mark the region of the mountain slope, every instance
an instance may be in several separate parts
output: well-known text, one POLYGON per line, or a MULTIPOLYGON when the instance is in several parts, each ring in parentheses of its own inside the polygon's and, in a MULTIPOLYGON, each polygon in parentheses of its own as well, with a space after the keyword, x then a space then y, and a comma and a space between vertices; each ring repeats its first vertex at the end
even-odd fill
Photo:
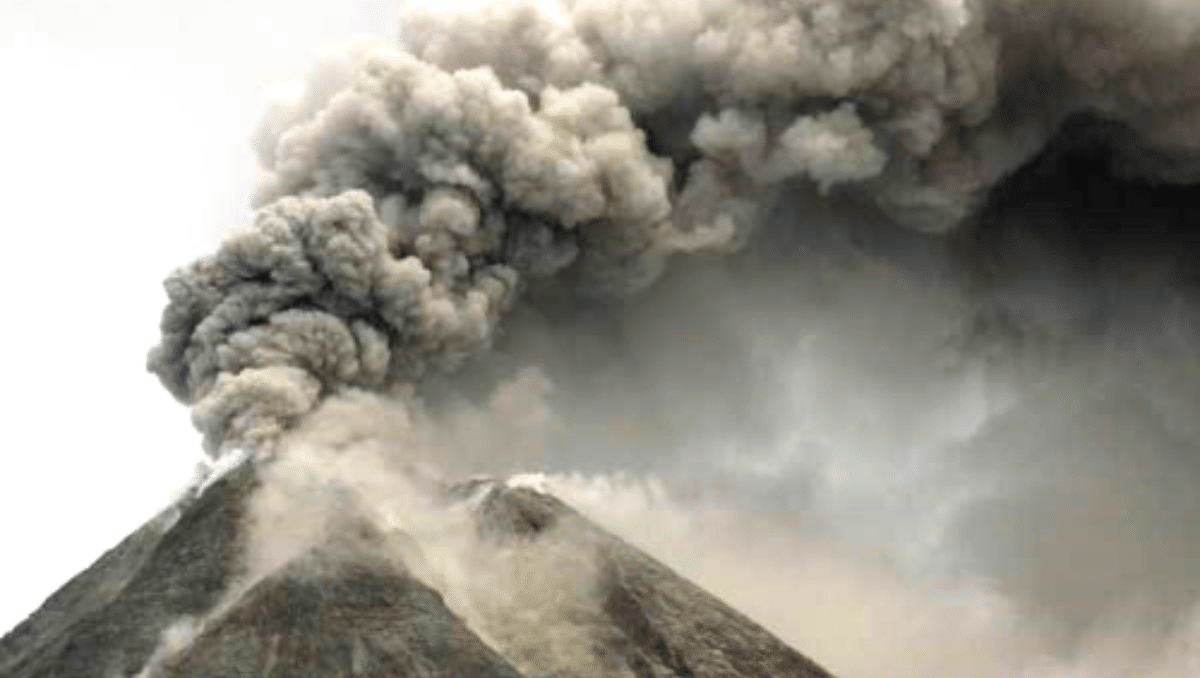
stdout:
POLYGON ((449 500, 469 503, 479 535, 499 563, 512 562, 527 585, 503 604, 463 617, 450 608, 442 595, 383 552, 382 535, 370 524, 350 524, 327 543, 306 550, 263 578, 249 581, 241 568, 247 500, 259 482, 252 464, 243 465, 139 530, 58 591, 37 612, 0 641, 0 674, 8 678, 145 678, 367 676, 546 678, 618 676, 636 678, 827 678, 828 673, 742 615, 640 551, 599 528, 553 496, 488 480, 451 487, 449 500), (561 600, 551 627, 534 613, 556 590, 561 600), (525 557, 534 551, 570 555, 551 560, 525 557))
POLYGON ((152 675, 164 678, 211 678, 245 676, 271 676, 275 678, 300 678, 308 676, 390 676, 520 678, 520 674, 506 661, 489 648, 446 608, 440 595, 407 574, 381 563, 364 563, 357 554, 349 558, 322 550, 306 555, 262 581, 238 598, 237 603, 209 623, 177 657, 166 660, 152 675))
POLYGON ((92 677, 105 678, 137 674, 158 645, 162 631, 181 617, 202 615, 215 605, 236 575, 243 539, 242 527, 247 498, 256 485, 253 469, 247 465, 234 470, 197 498, 186 500, 141 528, 50 597, 41 608, 0 641, 0 674, 8 678, 92 677))
POLYGON ((694 676, 762 678, 789 676, 800 678, 825 678, 830 675, 803 655, 781 642, 759 625, 641 551, 601 529, 556 498, 529 489, 498 486, 490 491, 477 510, 481 529, 488 537, 503 542, 565 538, 577 548, 588 548, 595 556, 600 575, 597 590, 609 649, 623 647, 627 667, 634 676, 694 676))

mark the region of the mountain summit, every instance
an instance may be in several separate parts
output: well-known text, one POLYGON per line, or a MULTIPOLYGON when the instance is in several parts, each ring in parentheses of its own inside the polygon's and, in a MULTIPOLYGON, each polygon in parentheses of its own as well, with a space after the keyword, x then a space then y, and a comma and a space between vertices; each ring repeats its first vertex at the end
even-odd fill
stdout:
POLYGON ((329 538, 252 580, 245 575, 248 501, 261 482, 253 464, 244 464, 146 524, 51 596, 40 609, 0 641, 0 674, 8 678, 167 678, 365 676, 409 676, 457 678, 563 678, 571 676, 774 678, 827 678, 829 674, 740 613, 547 494, 494 481, 473 481, 448 488, 448 500, 467 504, 478 539, 522 573, 525 586, 478 616, 455 613, 450 599, 397 559, 386 557, 386 536, 371 524, 349 522, 329 538))

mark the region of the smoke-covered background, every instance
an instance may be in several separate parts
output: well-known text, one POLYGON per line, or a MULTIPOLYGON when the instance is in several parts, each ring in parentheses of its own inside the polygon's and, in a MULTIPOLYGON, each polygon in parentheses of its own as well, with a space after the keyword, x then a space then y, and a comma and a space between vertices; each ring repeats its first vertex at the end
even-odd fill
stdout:
MULTIPOLYGON (((506 2, 402 5, 399 24, 377 16, 377 39, 333 50, 304 78, 274 87, 253 139, 258 175, 230 162, 259 210, 229 231, 218 250, 168 277, 169 303, 149 366, 191 411, 211 456, 249 446, 269 456, 294 440, 331 453, 373 437, 450 475, 522 472, 744 610, 841 676, 1186 676, 1197 672, 1196 604, 1200 603, 1200 488, 1195 215, 1200 100, 1191 66, 1200 50, 1200 13, 1187 2, 858 1, 506 2)), ((183 191, 159 204, 142 182, 189 167, 180 157, 121 179, 119 217, 111 216, 109 268, 140 257, 123 224, 144 221, 148 240, 184 238, 200 200, 183 191)), ((73 358, 98 355, 85 315, 108 308, 63 287, 63 303, 34 302, 70 319, 73 358)), ((113 399, 100 383, 77 406, 74 385, 52 390, 56 421, 113 399)), ((128 406, 114 411, 110 447, 139 422, 128 406)), ((85 223, 98 211, 67 190, 42 201, 74 206, 85 223)), ((169 121, 162 134, 187 140, 195 128, 169 121)), ((74 378, 95 360, 59 361, 74 378)), ((22 223, 54 223, 45 204, 22 223)), ((62 489, 43 504, 69 511, 62 489)), ((220 53, 217 30, 198 54, 220 53)), ((265 21, 254 35, 284 30, 265 21)))

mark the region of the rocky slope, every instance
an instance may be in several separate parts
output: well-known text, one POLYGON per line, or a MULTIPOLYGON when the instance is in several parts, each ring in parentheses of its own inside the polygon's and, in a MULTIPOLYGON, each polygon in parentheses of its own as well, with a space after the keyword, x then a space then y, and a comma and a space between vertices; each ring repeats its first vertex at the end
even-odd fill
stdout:
POLYGON ((778 678, 826 678, 828 673, 742 615, 640 551, 599 528, 552 496, 499 483, 475 482, 450 489, 451 500, 470 501, 478 533, 499 555, 550 546, 579 558, 518 559, 534 592, 509 597, 471 622, 453 611, 441 594, 400 564, 375 552, 383 538, 370 524, 350 525, 334 539, 299 554, 270 574, 248 581, 241 566, 248 498, 258 482, 253 466, 245 464, 141 528, 58 591, 39 610, 0 641, 0 675, 6 678, 292 676, 396 676, 528 678, 579 676, 778 678), (553 630, 520 606, 543 600, 551 585, 578 587, 555 616, 553 630), (576 642, 564 646, 564 633, 576 642))

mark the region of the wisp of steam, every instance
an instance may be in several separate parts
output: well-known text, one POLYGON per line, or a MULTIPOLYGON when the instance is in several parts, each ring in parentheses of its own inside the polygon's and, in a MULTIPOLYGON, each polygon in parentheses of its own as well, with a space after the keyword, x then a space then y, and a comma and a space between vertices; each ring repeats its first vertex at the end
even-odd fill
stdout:
POLYGON ((347 446, 374 440, 370 458, 397 456, 453 472, 548 472, 523 480, 546 487, 749 613, 842 676, 1200 676, 1200 391, 1199 220, 1200 208, 1200 3, 1173 0, 458 0, 402 4, 396 45, 361 44, 324 60, 305 81, 278 87, 254 140, 260 169, 253 221, 165 281, 168 302, 148 367, 191 412, 212 458, 242 449, 266 461, 296 448, 343 483, 372 474, 337 461, 347 446))

